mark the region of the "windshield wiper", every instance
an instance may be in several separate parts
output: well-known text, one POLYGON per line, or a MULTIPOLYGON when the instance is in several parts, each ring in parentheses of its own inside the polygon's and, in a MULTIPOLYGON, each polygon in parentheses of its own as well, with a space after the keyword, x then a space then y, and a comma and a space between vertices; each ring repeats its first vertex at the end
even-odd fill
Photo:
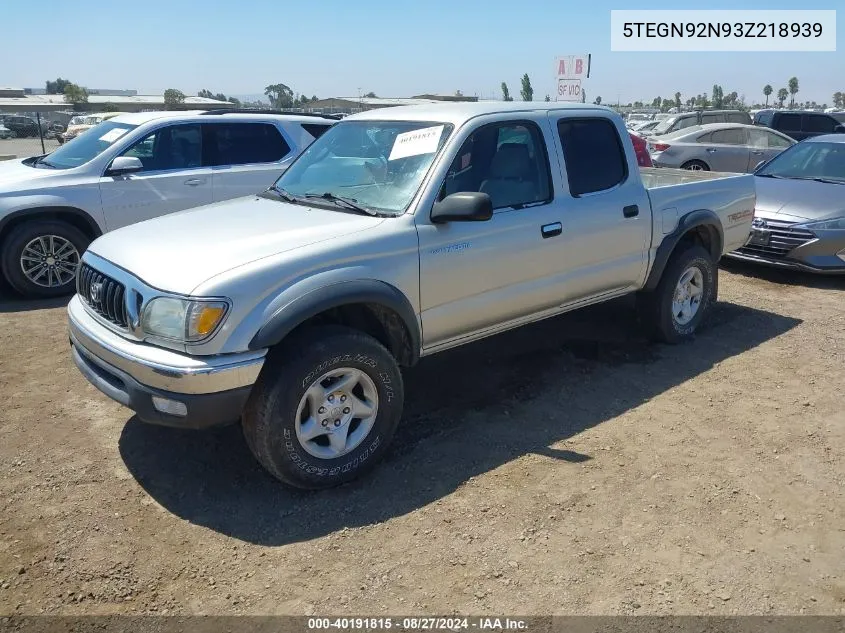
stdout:
POLYGON ((45 160, 45 157, 41 157, 36 160, 34 164, 37 166, 39 165, 43 165, 49 168, 56 169, 57 167, 56 165, 45 160))
POLYGON ((301 202, 299 198, 290 193, 283 189, 278 187, 275 184, 270 186, 267 190, 272 192, 276 194, 285 201, 291 203, 295 204, 301 202))
POLYGON ((321 194, 308 194, 303 197, 313 199, 322 199, 346 206, 348 208, 373 217, 380 217, 379 213, 371 209, 358 205, 354 199, 338 196, 330 192, 325 192, 321 194))
POLYGON ((821 177, 808 178, 810 180, 823 183, 832 184, 845 184, 845 180, 841 180, 825 178, 821 177))
POLYGON ((763 177, 781 179, 789 179, 789 177, 782 176, 773 174, 753 174, 758 177, 763 177))

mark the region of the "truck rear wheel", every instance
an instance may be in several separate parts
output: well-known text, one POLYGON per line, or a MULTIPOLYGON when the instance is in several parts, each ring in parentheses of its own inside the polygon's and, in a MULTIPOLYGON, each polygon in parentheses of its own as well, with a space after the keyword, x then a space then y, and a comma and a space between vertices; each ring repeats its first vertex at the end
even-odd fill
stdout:
POLYGON ((716 267, 709 252, 698 244, 692 244, 678 251, 671 257, 655 290, 641 293, 638 297, 638 305, 641 321, 653 338, 666 343, 674 344, 693 338, 715 298, 716 276, 716 267))
POLYGON ((33 298, 46 298, 72 294, 75 289, 75 275, 82 255, 91 240, 77 228, 58 220, 36 220, 16 226, 0 246, 2 273, 12 288, 23 296, 33 298))
POLYGON ((359 331, 339 326, 322 326, 312 328, 294 336, 272 351, 246 406, 242 420, 244 434, 249 448, 261 465, 282 482, 298 488, 317 489, 333 487, 355 479, 373 467, 385 453, 397 427, 403 409, 403 382, 397 363, 388 350, 372 337, 359 331))

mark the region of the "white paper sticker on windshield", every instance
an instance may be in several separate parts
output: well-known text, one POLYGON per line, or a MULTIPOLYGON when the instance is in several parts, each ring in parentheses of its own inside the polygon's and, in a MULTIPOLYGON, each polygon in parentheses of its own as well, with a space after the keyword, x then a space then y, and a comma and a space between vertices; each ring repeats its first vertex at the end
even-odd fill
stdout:
POLYGON ((432 127, 415 130, 397 135, 388 159, 390 161, 411 156, 432 153, 436 152, 444 126, 441 125, 432 127))
POLYGON ((99 140, 110 143, 112 143, 127 132, 129 130, 126 128, 113 128, 101 136, 99 140))

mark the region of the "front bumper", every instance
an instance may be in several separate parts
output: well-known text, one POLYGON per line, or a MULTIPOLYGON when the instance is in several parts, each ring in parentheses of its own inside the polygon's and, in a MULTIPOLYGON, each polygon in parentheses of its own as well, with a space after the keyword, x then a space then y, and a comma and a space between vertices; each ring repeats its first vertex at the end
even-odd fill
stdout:
POLYGON ((199 357, 181 354, 143 343, 126 340, 104 326, 87 313, 79 297, 75 296, 68 305, 69 335, 73 360, 83 375, 105 395, 136 412, 139 418, 148 423, 187 428, 204 428, 237 422, 264 363, 264 352, 199 357), (184 415, 165 412, 156 407, 153 398, 184 404, 184 415))
POLYGON ((845 231, 817 231, 812 239, 783 253, 777 252, 768 252, 764 249, 755 249, 748 244, 738 250, 725 254, 728 258, 752 262, 778 268, 797 270, 818 274, 829 275, 845 275, 845 262, 837 253, 845 253, 845 231))

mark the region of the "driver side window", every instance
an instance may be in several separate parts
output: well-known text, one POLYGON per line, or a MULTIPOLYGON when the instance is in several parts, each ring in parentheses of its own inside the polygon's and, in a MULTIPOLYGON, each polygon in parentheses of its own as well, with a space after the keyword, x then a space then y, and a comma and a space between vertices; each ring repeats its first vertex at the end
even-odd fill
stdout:
POLYGON ((529 121, 489 124, 474 132, 462 145, 447 173, 438 198, 442 199, 451 194, 461 192, 485 192, 491 197, 494 209, 519 208, 525 205, 550 201, 551 196, 550 175, 548 160, 542 135, 536 124, 529 121))
POLYGON ((150 134, 125 151, 122 156, 137 157, 144 165, 143 172, 198 168, 202 166, 202 136, 200 124, 186 124, 164 127, 150 134))

